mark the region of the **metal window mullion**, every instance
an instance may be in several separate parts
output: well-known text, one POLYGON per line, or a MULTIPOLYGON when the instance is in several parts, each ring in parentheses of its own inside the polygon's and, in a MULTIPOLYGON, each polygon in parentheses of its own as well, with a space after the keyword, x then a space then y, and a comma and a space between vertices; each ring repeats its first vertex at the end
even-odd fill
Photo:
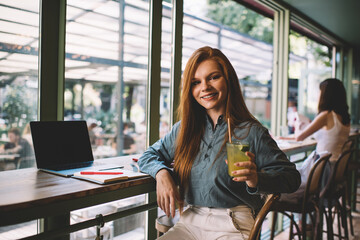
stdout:
POLYGON ((339 80, 343 81, 344 71, 344 50, 342 46, 339 50, 340 56, 339 65, 338 63, 336 75, 338 79, 341 79, 339 80))
POLYGON ((350 115, 352 115, 352 96, 353 88, 352 90, 353 84, 352 86, 353 72, 352 73, 353 66, 353 48, 350 49, 349 48, 346 54, 347 56, 347 61, 345 66, 345 70, 347 74, 345 75, 346 77, 346 79, 344 79, 345 88, 346 88, 347 101, 349 108, 350 115))
POLYGON ((159 137, 159 127, 160 115, 159 110, 160 106, 161 72, 161 37, 162 1, 153 0, 149 2, 150 6, 149 19, 150 17, 149 27, 148 66, 148 70, 147 113, 147 147, 151 145, 157 141, 159 137))
POLYGON ((124 102, 123 95, 125 86, 123 72, 124 74, 124 48, 125 44, 124 39, 125 30, 124 32, 125 24, 125 0, 119 0, 119 17, 118 22, 119 26, 118 31, 118 57, 120 64, 118 67, 118 80, 116 84, 116 93, 117 99, 116 112, 118 113, 117 126, 116 147, 116 151, 118 155, 123 155, 124 138, 123 127, 123 116, 124 102))
POLYGON ((287 105, 288 97, 288 55, 289 43, 288 39, 289 31, 289 15, 290 15, 288 10, 280 10, 274 12, 274 50, 272 88, 271 113, 271 130, 274 135, 279 135, 280 131, 280 126, 286 124, 287 105))
POLYGON ((276 131, 275 133, 277 137, 280 134, 281 118, 282 111, 281 106, 282 106, 281 102, 283 90, 282 82, 283 78, 282 66, 283 62, 283 45, 284 25, 283 27, 284 17, 283 13, 280 9, 279 14, 279 33, 278 31, 279 37, 279 42, 278 40, 279 45, 278 58, 278 62, 279 64, 277 65, 278 77, 277 82, 278 80, 277 89, 277 95, 276 112, 277 116, 275 117, 277 118, 276 125, 276 131))
MULTIPOLYGON (((64 116, 64 107, 65 55, 66 12, 66 0, 55 0, 51 1, 44 0, 40 1, 39 46, 39 85, 38 90, 39 94, 38 109, 38 118, 40 121, 63 120, 64 116)), ((40 232, 47 231, 70 224, 70 213, 65 213, 61 215, 49 217, 45 219, 40 219, 38 224, 40 232)), ((69 239, 69 233, 63 236, 55 239, 69 239)))
MULTIPOLYGON (((148 83, 146 115, 147 125, 147 136, 146 147, 156 142, 159 137, 160 108, 161 76, 161 47, 162 13, 162 1, 156 0, 151 0, 149 3, 149 23, 148 68, 148 83)), ((145 235, 145 239, 156 239, 155 220, 157 216, 157 209, 146 211, 145 235)), ((156 197, 155 193, 146 194, 146 201, 151 202, 156 197)))
POLYGON ((176 112, 179 105, 180 99, 181 78, 182 72, 181 66, 182 66, 182 44, 183 12, 183 0, 173 0, 172 17, 172 38, 171 71, 170 97, 171 101, 170 106, 170 124, 173 125, 177 121, 176 117, 176 112))
POLYGON ((39 92, 38 117, 41 121, 50 120, 63 120, 64 114, 64 86, 65 76, 64 72, 65 60, 65 39, 66 17, 66 0, 58 0, 50 1, 42 0, 40 3, 40 17, 39 62, 39 92))
POLYGON ((335 78, 336 78, 337 67, 336 56, 337 48, 338 47, 334 46, 332 48, 332 77, 335 78))
POLYGON ((271 109, 271 132, 276 135, 277 127, 277 110, 278 86, 279 82, 278 79, 279 71, 278 73, 279 57, 279 33, 280 29, 279 25, 280 21, 279 19, 280 15, 278 11, 274 11, 274 23, 273 52, 273 71, 272 78, 271 109))
POLYGON ((290 15, 289 10, 285 9, 282 13, 283 17, 282 27, 283 25, 282 33, 283 31, 282 38, 282 54, 281 59, 282 57, 282 63, 279 67, 279 71, 283 72, 282 73, 281 81, 282 91, 280 102, 280 109, 281 113, 280 118, 280 123, 279 127, 282 126, 286 126, 287 124, 287 119, 288 97, 288 87, 289 89, 288 80, 288 76, 289 54, 289 35, 290 15))

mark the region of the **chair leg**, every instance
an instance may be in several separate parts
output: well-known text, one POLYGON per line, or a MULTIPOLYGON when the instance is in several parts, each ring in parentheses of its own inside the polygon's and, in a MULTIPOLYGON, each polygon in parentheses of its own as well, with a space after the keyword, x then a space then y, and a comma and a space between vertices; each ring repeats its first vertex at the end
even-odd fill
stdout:
MULTIPOLYGON (((348 179, 347 184, 345 189, 346 197, 346 204, 344 204, 346 212, 346 215, 349 219, 350 228, 350 232, 351 236, 354 236, 354 232, 352 218, 352 207, 353 199, 352 195, 355 193, 356 195, 356 190, 354 191, 353 187, 352 189, 353 181, 356 182, 355 179, 357 178, 354 178, 356 173, 355 172, 353 169, 352 171, 348 172, 350 173, 347 179, 348 179)), ((356 185, 355 183, 354 185, 356 185)))
POLYGON ((340 206, 337 206, 335 210, 337 217, 338 232, 338 236, 340 240, 342 237, 341 229, 342 221, 340 206))
POLYGON ((347 222, 347 212, 348 214, 347 210, 346 205, 347 204, 346 195, 343 195, 342 202, 342 207, 343 225, 345 234, 345 238, 348 239, 349 239, 348 225, 347 222))
POLYGON ((349 218, 350 230, 351 236, 354 236, 354 234, 353 222, 351 208, 350 206, 348 210, 347 208, 347 215, 349 218))
MULTIPOLYGON (((307 236, 307 214, 305 213, 300 217, 302 217, 301 222, 301 231, 302 239, 305 240, 306 240, 307 236)), ((310 218, 312 218, 311 215, 311 213, 309 213, 310 218)))
POLYGON ((278 212, 275 212, 274 210, 272 217, 271 231, 270 240, 273 240, 274 238, 275 233, 275 229, 277 218, 278 212))
POLYGON ((341 222, 341 226, 343 227, 344 231, 345 239, 349 239, 348 227, 347 220, 347 216, 346 203, 345 196, 343 196, 342 201, 342 202, 339 207, 339 211, 341 222))
POLYGON ((316 208, 315 217, 314 228, 313 235, 315 240, 322 240, 323 230, 324 225, 323 220, 325 215, 326 218, 326 215, 324 211, 325 210, 323 204, 323 200, 319 201, 319 205, 317 209, 316 208))
POLYGON ((332 206, 328 206, 327 211, 325 208, 324 212, 326 212, 326 217, 327 233, 327 238, 328 240, 332 240, 334 239, 333 232, 333 228, 332 223, 333 225, 332 214, 332 209, 331 211, 332 206))
POLYGON ((294 226, 293 222, 296 220, 294 220, 294 216, 291 212, 290 216, 290 220, 289 235, 289 239, 293 239, 294 236, 293 231, 293 224, 294 226))

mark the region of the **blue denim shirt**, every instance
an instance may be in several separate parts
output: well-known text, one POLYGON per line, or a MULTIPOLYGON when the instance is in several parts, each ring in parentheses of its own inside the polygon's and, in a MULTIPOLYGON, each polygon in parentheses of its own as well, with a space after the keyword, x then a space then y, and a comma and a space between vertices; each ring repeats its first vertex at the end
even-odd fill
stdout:
MULTIPOLYGON (((227 124, 220 118, 214 130, 209 119, 207 119, 205 132, 200 145, 200 149, 194 161, 191 172, 189 188, 185 194, 185 199, 188 204, 206 207, 231 208, 240 205, 245 204, 255 210, 260 209, 263 203, 259 193, 289 193, 297 190, 301 182, 299 173, 296 169, 295 165, 288 160, 286 156, 278 147, 276 143, 269 134, 267 129, 256 123, 250 127, 242 128, 235 128, 235 134, 238 137, 245 137, 243 140, 248 142, 250 147, 250 152, 255 153, 255 161, 258 171, 258 185, 256 189, 248 188, 245 182, 234 182, 228 174, 227 166, 225 162, 226 156, 226 147, 221 149, 227 129, 227 124)), ((181 122, 177 122, 169 133, 164 138, 159 140, 145 151, 138 161, 140 170, 149 174, 154 178, 158 171, 165 168, 172 172, 171 163, 173 162, 177 135, 181 122)), ((236 140, 234 135, 231 139, 236 140)))

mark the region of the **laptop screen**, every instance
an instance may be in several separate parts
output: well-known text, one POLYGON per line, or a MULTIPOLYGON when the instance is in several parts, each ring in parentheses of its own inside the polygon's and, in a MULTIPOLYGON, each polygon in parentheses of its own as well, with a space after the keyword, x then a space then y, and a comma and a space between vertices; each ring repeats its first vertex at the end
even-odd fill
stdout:
POLYGON ((69 169, 77 167, 78 164, 91 163, 93 162, 93 157, 86 121, 34 121, 30 123, 31 131, 36 159, 37 167, 41 169, 69 169))

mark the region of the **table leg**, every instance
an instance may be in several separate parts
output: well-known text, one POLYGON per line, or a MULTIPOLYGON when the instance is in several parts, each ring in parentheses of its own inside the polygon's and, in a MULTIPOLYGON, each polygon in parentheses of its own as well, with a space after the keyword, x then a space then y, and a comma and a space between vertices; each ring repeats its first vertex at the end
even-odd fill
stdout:
MULTIPOLYGON (((70 224, 70 213, 66 214, 64 214, 56 216, 54 216, 43 219, 40 220, 40 232, 45 232, 63 227, 69 226, 70 224)), ((70 238, 70 234, 66 234, 66 235, 53 239, 55 240, 69 240, 70 238)))
MULTIPOLYGON (((153 208, 155 209, 148 210, 146 214, 146 218, 147 220, 145 230, 146 237, 144 238, 147 240, 156 239, 157 237, 157 232, 155 228, 155 223, 157 216, 157 208, 153 208)), ((152 203, 157 201, 156 196, 156 192, 151 192, 147 194, 146 199, 147 203, 152 203)))

